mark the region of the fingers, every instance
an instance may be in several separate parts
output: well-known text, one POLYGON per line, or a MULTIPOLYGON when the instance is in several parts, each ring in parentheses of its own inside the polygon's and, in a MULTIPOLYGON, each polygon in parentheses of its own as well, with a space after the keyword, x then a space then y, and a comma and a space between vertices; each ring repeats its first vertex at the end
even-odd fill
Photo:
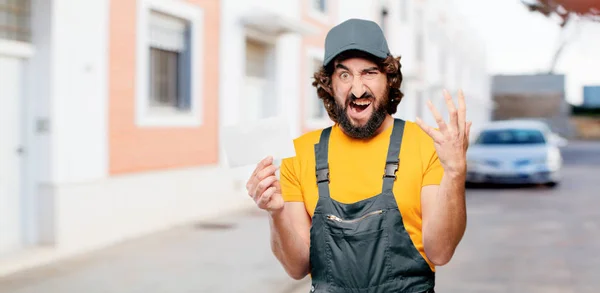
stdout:
POLYGON ((269 156, 265 158, 258 163, 251 176, 251 177, 255 177, 257 173, 263 169, 267 166, 272 164, 273 160, 274 159, 270 156, 269 156))
POLYGON ((252 193, 255 189, 257 184, 263 179, 272 174, 274 174, 278 167, 271 165, 274 159, 270 156, 259 162, 248 180, 246 185, 246 189, 250 196, 255 197, 252 193))
POLYGON ((443 139, 443 135, 438 131, 431 127, 427 125, 418 117, 417 116, 416 121, 417 125, 433 139, 433 140, 437 142, 441 142, 443 139))
POLYGON ((458 115, 457 110, 455 107, 450 94, 447 90, 444 90, 443 93, 447 105, 449 116, 449 123, 448 130, 452 132, 458 132, 458 126, 457 128, 458 119, 458 115))
POLYGON ((466 122, 466 105, 463 91, 459 89, 458 96, 458 109, 457 113, 458 117, 457 116, 458 128, 459 134, 465 134, 466 122))
POLYGON ((253 197, 255 201, 258 201, 263 194, 268 188, 273 187, 277 187, 273 184, 278 181, 276 176, 272 175, 272 176, 267 177, 259 182, 256 186, 256 188, 252 194, 253 197))
POLYGON ((259 182, 260 181, 268 177, 269 176, 276 174, 275 173, 279 168, 279 167, 275 165, 272 165, 268 166, 263 169, 256 174, 256 178, 259 182))
POLYGON ((258 207, 262 209, 266 209, 268 205, 268 204, 272 197, 276 192, 277 188, 273 186, 271 187, 270 187, 266 190, 262 194, 258 199, 257 203, 258 207))
MULTIPOLYGON (((265 168, 257 173, 254 180, 255 184, 257 185, 253 193, 252 197, 259 196, 262 192, 262 190, 259 190, 261 186, 259 185, 267 183, 263 183, 267 178, 272 177, 277 181, 276 172, 279 168, 279 167, 274 165, 270 165, 265 168)), ((266 189, 270 184, 263 186, 263 189, 266 189)))
POLYGON ((428 106, 436 121, 436 123, 438 124, 440 132, 445 132, 447 128, 447 126, 442 116, 435 107, 429 99, 427 102, 427 106, 428 106))

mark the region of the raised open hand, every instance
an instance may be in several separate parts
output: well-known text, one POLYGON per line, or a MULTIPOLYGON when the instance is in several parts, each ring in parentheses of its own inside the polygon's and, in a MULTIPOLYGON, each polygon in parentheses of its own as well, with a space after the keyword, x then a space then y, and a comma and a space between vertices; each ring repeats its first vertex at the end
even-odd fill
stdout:
POLYGON ((429 100, 427 104, 438 125, 438 130, 425 124, 421 119, 417 117, 416 122, 422 130, 428 134, 433 140, 440 162, 444 168, 444 172, 460 175, 466 174, 466 154, 469 142, 469 134, 472 123, 466 121, 466 110, 465 99, 462 90, 458 93, 458 110, 455 106, 451 96, 447 90, 444 90, 444 96, 448 108, 449 118, 448 124, 443 120, 442 116, 429 100))

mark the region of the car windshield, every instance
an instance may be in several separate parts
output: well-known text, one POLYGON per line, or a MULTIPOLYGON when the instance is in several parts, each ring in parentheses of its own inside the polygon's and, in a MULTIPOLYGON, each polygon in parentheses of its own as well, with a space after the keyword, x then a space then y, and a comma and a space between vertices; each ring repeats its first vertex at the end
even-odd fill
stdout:
POLYGON ((489 145, 504 145, 527 144, 542 144, 546 142, 544 137, 541 131, 533 129, 498 129, 496 130, 487 130, 482 132, 476 142, 476 144, 489 145))

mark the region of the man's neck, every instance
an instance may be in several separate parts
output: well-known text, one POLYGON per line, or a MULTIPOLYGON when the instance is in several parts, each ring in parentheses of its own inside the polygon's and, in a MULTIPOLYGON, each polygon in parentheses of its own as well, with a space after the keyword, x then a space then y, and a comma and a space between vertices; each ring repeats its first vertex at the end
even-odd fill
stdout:
POLYGON ((375 135, 379 135, 394 124, 394 119, 391 115, 387 114, 385 119, 377 130, 375 134, 375 135))

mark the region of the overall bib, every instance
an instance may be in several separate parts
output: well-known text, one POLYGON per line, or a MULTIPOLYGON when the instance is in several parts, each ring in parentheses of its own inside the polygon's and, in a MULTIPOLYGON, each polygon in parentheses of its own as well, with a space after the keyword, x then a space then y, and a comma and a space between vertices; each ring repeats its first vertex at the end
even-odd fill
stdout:
POLYGON ((402 217, 393 193, 393 187, 399 165, 399 156, 404 128, 404 120, 395 119, 388 149, 387 159, 382 174, 382 190, 380 194, 352 204, 344 204, 330 198, 329 188, 328 144, 331 127, 324 129, 321 135, 319 143, 315 145, 316 165, 316 172, 319 195, 318 202, 313 216, 310 234, 310 265, 312 281, 311 292, 324 292, 337 293, 348 292, 367 293, 390 292, 434 292, 435 274, 413 244, 404 226, 402 217))

